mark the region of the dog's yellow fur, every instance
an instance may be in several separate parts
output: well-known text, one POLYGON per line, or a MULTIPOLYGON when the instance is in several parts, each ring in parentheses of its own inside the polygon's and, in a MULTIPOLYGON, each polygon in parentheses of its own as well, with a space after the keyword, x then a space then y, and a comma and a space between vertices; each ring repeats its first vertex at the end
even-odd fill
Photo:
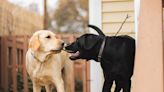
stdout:
POLYGON ((69 60, 67 52, 61 51, 63 41, 61 39, 57 39, 54 33, 53 33, 49 31, 41 30, 43 31, 38 31, 34 33, 29 42, 29 48, 26 54, 26 65, 27 71, 32 81, 33 85, 33 92, 41 92, 41 86, 45 86, 46 90, 46 92, 50 92, 52 91, 52 87, 50 86, 54 85, 56 86, 57 92, 72 92, 73 89, 72 89, 70 80, 72 80, 72 77, 70 73, 73 72, 72 62, 70 61, 69 60))

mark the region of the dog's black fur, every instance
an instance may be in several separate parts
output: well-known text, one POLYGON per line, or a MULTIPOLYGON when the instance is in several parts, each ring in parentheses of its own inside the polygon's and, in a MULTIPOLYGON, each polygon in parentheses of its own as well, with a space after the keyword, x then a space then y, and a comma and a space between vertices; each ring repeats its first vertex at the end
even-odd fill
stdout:
MULTIPOLYGON (((133 38, 126 35, 123 36, 113 36, 109 37, 109 36, 106 37, 106 41, 103 53, 102 54, 101 62, 101 66, 103 70, 105 80, 104 82, 103 91, 101 92, 111 92, 111 87, 113 83, 114 80, 116 84, 115 92, 120 92, 121 89, 123 89, 123 92, 130 92, 131 84, 131 78, 133 74, 133 70, 135 54, 135 41, 133 38)), ((74 60, 79 59, 84 59, 89 60, 94 59, 92 60, 98 61, 98 54, 105 35, 102 35, 103 34, 98 31, 102 31, 100 29, 94 26, 88 26, 91 27, 100 33, 101 35, 87 34, 85 34, 80 37, 74 42, 70 45, 65 48, 69 53, 76 53, 76 55, 70 57, 70 59, 74 60)))

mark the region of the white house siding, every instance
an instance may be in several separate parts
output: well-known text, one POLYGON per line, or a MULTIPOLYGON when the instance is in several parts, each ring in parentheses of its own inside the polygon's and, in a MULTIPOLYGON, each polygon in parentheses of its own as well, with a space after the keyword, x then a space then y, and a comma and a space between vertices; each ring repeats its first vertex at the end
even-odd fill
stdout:
POLYGON ((118 30, 120 28, 121 24, 124 20, 127 15, 127 13, 130 17, 123 26, 123 27, 119 33, 118 35, 123 35, 121 34, 128 35, 134 37, 135 37, 134 24, 134 0, 102 0, 102 28, 105 34, 106 33, 108 35, 115 35, 115 34, 118 30))

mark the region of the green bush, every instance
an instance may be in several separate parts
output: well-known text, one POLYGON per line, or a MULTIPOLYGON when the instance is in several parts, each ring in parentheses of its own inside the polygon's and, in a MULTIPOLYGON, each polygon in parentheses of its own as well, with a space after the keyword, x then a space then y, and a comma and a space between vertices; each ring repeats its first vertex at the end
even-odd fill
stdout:
MULTIPOLYGON (((18 70, 17 77, 17 90, 20 92, 24 92, 24 86, 23 73, 19 71, 18 70)), ((33 92, 33 89, 32 82, 29 76, 27 76, 28 85, 27 83, 28 87, 29 92, 33 92)))
POLYGON ((75 79, 75 92, 83 92, 83 84, 82 80, 78 79, 75 79))

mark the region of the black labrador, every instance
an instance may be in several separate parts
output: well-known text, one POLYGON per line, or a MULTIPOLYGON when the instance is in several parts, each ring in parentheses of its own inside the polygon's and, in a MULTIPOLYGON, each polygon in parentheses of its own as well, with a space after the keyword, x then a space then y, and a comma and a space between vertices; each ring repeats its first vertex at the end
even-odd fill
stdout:
POLYGON ((111 92, 111 87, 113 83, 114 80, 116 84, 115 92, 120 92, 121 89, 123 89, 123 92, 130 92, 131 84, 131 78, 133 74, 134 61, 135 55, 135 41, 133 38, 126 35, 118 36, 105 36, 99 28, 95 26, 91 25, 88 26, 96 30, 99 33, 99 37, 98 35, 90 34, 85 34, 79 37, 76 41, 69 45, 65 47, 66 51, 70 53, 71 53, 70 59, 72 60, 83 59, 90 60, 92 59, 96 61, 100 61, 98 60, 100 59, 101 66, 103 70, 104 77, 105 79, 102 92, 111 92), (102 57, 98 57, 100 53, 100 48, 102 51, 102 45, 104 41, 104 39, 106 39, 105 42, 101 56, 102 57))

